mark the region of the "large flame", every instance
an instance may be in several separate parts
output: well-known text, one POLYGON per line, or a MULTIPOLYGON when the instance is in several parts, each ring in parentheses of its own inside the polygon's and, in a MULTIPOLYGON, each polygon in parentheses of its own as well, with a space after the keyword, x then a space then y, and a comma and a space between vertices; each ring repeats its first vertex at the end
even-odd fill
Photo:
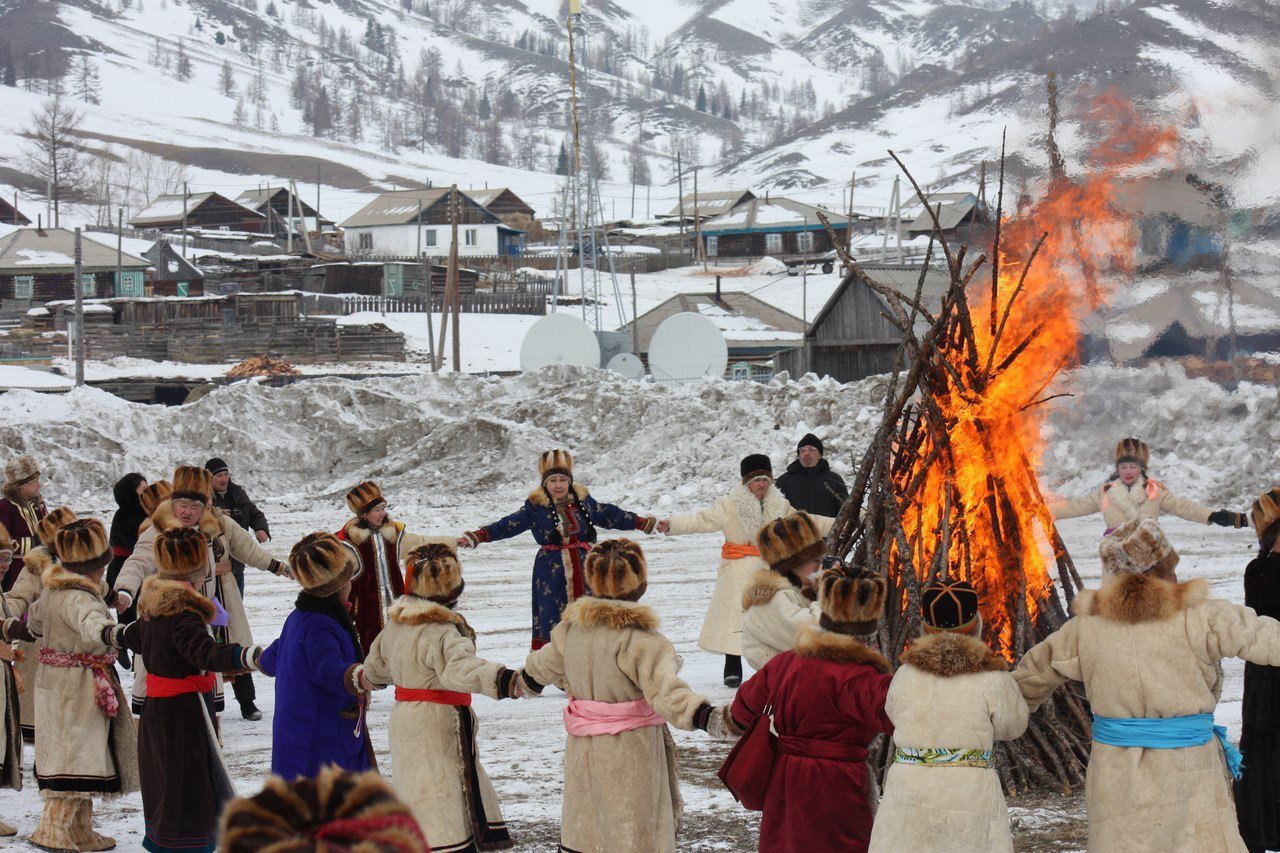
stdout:
MULTIPOLYGON (((925 477, 918 499, 901 509, 917 572, 924 576, 949 532, 948 575, 968 579, 978 588, 989 641, 1011 659, 1026 638, 1015 637, 1018 609, 1025 606, 1031 625, 1054 584, 1040 543, 1053 534, 1052 522, 1035 481, 1043 447, 1041 427, 1046 408, 1038 404, 1055 375, 1076 360, 1082 316, 1106 300, 1101 281, 1123 272, 1133 256, 1133 225, 1112 203, 1119 184, 1138 167, 1173 154, 1177 131, 1147 123, 1124 97, 1110 93, 1092 100, 1085 123, 1102 137, 1087 165, 1093 171, 1082 180, 1051 179, 1043 197, 1003 222, 996 285, 985 270, 967 287, 976 353, 954 340, 945 346, 958 372, 936 398, 948 427, 951 457, 937 457, 926 472, 912 471, 910 477, 925 477), (1028 259, 1045 233, 1047 237, 1029 268, 1028 259), (943 514, 949 508, 952 529, 944 529, 943 514)), ((933 443, 927 435, 920 459, 928 460, 933 443)))

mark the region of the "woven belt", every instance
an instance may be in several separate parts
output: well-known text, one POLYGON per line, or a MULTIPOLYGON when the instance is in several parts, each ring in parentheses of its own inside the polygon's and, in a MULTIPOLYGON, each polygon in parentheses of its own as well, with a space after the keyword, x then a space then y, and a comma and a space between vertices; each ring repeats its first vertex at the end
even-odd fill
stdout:
POLYGON ((990 768, 993 762, 993 751, 977 749, 919 748, 911 748, 897 747, 893 758, 895 763, 920 766, 941 767, 973 767, 985 769, 990 768))

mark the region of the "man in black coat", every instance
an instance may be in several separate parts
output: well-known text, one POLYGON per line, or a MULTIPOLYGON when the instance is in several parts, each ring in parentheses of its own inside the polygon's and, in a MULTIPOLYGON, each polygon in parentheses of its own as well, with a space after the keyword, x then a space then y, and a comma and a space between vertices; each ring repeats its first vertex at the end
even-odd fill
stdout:
MULTIPOLYGON (((243 528, 253 533, 260 544, 270 540, 268 523, 264 515, 239 484, 232 482, 228 466, 223 459, 215 457, 208 460, 204 467, 213 475, 213 506, 222 511, 243 528)), ((245 719, 253 721, 260 720, 262 715, 256 704, 256 690, 250 674, 245 673, 232 680, 233 690, 245 719)), ((244 564, 228 556, 236 583, 243 598, 244 592, 244 564)))
POLYGON ((800 439, 797 448, 797 458, 777 480, 775 484, 795 510, 834 518, 849 493, 842 478, 832 470, 823 456, 823 442, 810 432, 800 439))

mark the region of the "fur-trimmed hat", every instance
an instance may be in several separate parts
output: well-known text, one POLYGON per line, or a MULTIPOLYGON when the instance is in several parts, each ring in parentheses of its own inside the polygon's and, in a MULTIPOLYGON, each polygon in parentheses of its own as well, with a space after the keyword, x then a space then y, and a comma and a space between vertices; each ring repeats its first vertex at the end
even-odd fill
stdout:
POLYGON ((211 502, 213 489, 212 474, 203 468, 192 466, 180 466, 173 472, 171 499, 184 499, 201 502, 207 504, 211 502))
POLYGON ((427 853, 430 849, 413 814, 375 770, 358 774, 327 764, 315 778, 304 777, 289 783, 277 776, 269 777, 262 791, 253 797, 236 799, 227 805, 222 817, 219 849, 227 853, 256 853, 260 851, 297 851, 342 850, 360 853, 427 853))
POLYGON ((34 458, 26 453, 8 461, 5 465, 5 484, 15 488, 23 485, 41 476, 41 472, 34 458))
POLYGON ((164 531, 155 540, 154 549, 158 572, 161 577, 195 583, 204 578, 208 570, 209 548, 205 535, 195 528, 176 527, 164 531))
POLYGON ((826 551, 825 542, 811 516, 803 511, 768 522, 757 533, 757 543, 762 559, 777 573, 787 575, 808 562, 819 559, 826 551))
POLYGON ((56 553, 62 566, 69 571, 80 574, 86 574, 106 566, 111 560, 112 554, 107 532, 102 522, 96 519, 82 519, 69 522, 58 529, 55 536, 56 553))
POLYGON ((1124 462, 1135 462, 1145 469, 1149 466, 1150 458, 1150 452, 1146 443, 1137 438, 1129 437, 1121 440, 1118 444, 1115 451, 1115 461, 1117 465, 1124 462))
POLYGON ((568 477, 572 482, 573 478, 573 463, 571 455, 567 450, 557 449, 543 452, 540 456, 538 464, 540 480, 544 484, 548 477, 558 474, 568 477))
POLYGON ((647 561, 640 546, 632 540, 621 538, 604 541, 595 546, 587 555, 584 561, 584 579, 594 598, 637 601, 647 589, 647 561))
POLYGON ((12 557, 15 551, 15 545, 6 527, 0 522, 0 558, 8 559, 12 557))
POLYGON ((40 543, 56 557, 58 553, 56 547, 56 534, 59 529, 77 519, 76 515, 68 506, 59 506, 48 512, 38 523, 36 529, 36 535, 40 543))
POLYGON ((456 552, 452 546, 444 543, 432 543, 412 550, 405 558, 405 591, 409 594, 444 604, 451 604, 459 598, 465 586, 456 552))
POLYGON ((288 562, 295 578, 307 593, 317 597, 327 597, 337 592, 355 575, 355 556, 330 532, 315 532, 307 535, 295 544, 290 552, 288 562))
POLYGON ((969 582, 961 580, 940 580, 927 585, 921 592, 921 612, 925 633, 947 632, 966 633, 972 631, 980 620, 978 592, 969 582))
POLYGON ((386 501, 378 484, 372 481, 364 481, 347 492, 345 498, 348 508, 359 518, 386 501))
POLYGON ((822 440, 812 433, 806 433, 799 441, 797 445, 797 453, 802 448, 808 446, 816 449, 820 455, 824 454, 824 446, 822 440))
POLYGON ((1179 558, 1157 522, 1152 518, 1140 517, 1121 524, 1102 540, 1099 551, 1104 572, 1113 575, 1136 574, 1148 574, 1172 580, 1179 558))
POLYGON ((154 513, 156 509, 162 502, 171 498, 173 490, 171 482, 165 480, 160 480, 147 486, 139 493, 139 502, 144 512, 149 516, 154 513))
POLYGON ((838 565, 822 573, 819 580, 818 599, 821 610, 820 625, 824 630, 851 635, 865 635, 873 633, 884 613, 887 590, 887 583, 883 575, 863 568, 838 565))
POLYGON ((745 484, 759 477, 766 477, 773 479, 770 457, 763 454, 750 454, 742 459, 740 463, 741 482, 745 484))
POLYGON ((1274 487, 1269 491, 1261 496, 1252 504, 1251 517, 1252 526, 1260 540, 1270 527, 1280 520, 1280 487, 1274 487))

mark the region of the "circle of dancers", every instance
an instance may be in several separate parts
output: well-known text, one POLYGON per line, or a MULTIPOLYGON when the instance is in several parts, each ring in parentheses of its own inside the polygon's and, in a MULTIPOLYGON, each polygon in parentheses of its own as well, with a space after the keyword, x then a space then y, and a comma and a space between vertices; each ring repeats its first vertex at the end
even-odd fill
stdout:
POLYGON ((1089 495, 1049 505, 1056 518, 1102 513, 1102 584, 1077 596, 1073 618, 1011 666, 983 643, 978 591, 961 579, 939 579, 920 594, 922 634, 901 651, 897 671, 875 645, 887 598, 885 577, 829 557, 824 539, 848 491, 824 459, 821 439, 805 435, 787 472, 775 482, 769 457, 751 453, 724 497, 700 512, 662 520, 599 501, 576 479, 568 451, 548 450, 538 460, 539 483, 515 513, 457 536, 423 537, 393 518, 378 483, 363 481, 345 495, 352 517, 339 531, 308 533, 280 560, 271 554, 268 522, 218 458, 154 484, 133 473, 116 483, 112 527, 43 502, 39 464, 27 455, 8 460, 0 505, 2 787, 21 788, 24 741, 35 745, 34 775, 44 806, 29 841, 48 851, 99 851, 116 845, 94 828, 93 800, 142 791, 145 849, 472 851, 509 848, 516 842, 476 748, 481 735, 472 696, 526 701, 552 688, 568 696, 559 849, 569 851, 674 851, 683 814, 672 726, 734 743, 719 776, 744 807, 762 811, 758 849, 772 851, 1013 850, 1009 816, 997 770, 997 744, 1023 735, 1030 715, 1067 682, 1081 682, 1094 716, 1086 798, 1089 850, 1263 850, 1280 846, 1280 593, 1280 487, 1259 497, 1248 514, 1208 508, 1175 494, 1149 474, 1150 448, 1134 437, 1118 443, 1112 477, 1089 495), (681 659, 647 604, 648 564, 633 538, 599 539, 598 529, 674 535, 720 532, 725 540, 698 646, 724 659, 724 684, 737 689, 730 704, 716 705, 680 678, 681 659), (461 550, 528 532, 533 538, 531 650, 519 669, 484 659, 465 613, 461 550), (1245 606, 1214 597, 1206 580, 1178 581, 1178 556, 1156 522, 1162 511, 1203 523, 1255 530, 1261 548, 1244 572, 1245 606), (258 720, 252 673, 275 679, 271 776, 256 796, 237 800, 219 745, 224 684, 230 680, 243 717, 258 720), (301 589, 278 639, 265 649, 254 644, 243 601, 245 565, 295 580, 301 589), (1221 688, 1220 662, 1229 656, 1246 660, 1243 733, 1238 750, 1213 719, 1221 688), (381 777, 367 726, 368 703, 385 688, 395 702, 389 721, 390 785, 381 777), (892 738, 882 796, 869 759, 880 737, 892 738), (124 695, 116 666, 134 670, 132 696, 124 695), (743 681, 742 657, 755 672, 743 681))

